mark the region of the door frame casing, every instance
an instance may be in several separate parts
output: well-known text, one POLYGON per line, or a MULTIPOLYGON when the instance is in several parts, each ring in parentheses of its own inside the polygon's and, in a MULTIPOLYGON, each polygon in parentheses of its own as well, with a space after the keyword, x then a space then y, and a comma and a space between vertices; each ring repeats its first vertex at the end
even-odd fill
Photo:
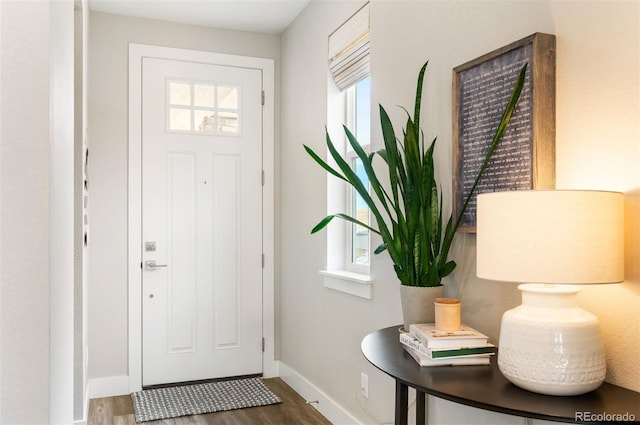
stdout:
POLYGON ((128 370, 129 392, 141 391, 142 387, 142 238, 142 66, 143 58, 155 58, 257 69, 261 71, 264 96, 262 131, 262 164, 264 175, 262 210, 264 266, 262 272, 262 332, 265 340, 263 356, 263 375, 267 377, 278 376, 278 363, 275 358, 274 261, 275 248, 274 229, 275 218, 274 177, 275 108, 274 104, 275 94, 274 61, 270 59, 250 57, 149 45, 129 43, 129 68, 128 191, 128 370))

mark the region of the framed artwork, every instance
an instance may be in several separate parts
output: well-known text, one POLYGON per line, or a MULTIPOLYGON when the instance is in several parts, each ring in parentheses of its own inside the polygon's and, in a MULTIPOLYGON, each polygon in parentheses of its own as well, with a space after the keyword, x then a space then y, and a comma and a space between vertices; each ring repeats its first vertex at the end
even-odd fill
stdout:
POLYGON ((476 225, 476 196, 481 193, 512 190, 551 189, 555 187, 555 35, 537 33, 453 68, 453 214, 457 217, 480 169, 521 68, 528 62, 528 67, 524 85, 518 105, 506 130, 491 160, 461 221, 458 231, 474 234, 476 225))

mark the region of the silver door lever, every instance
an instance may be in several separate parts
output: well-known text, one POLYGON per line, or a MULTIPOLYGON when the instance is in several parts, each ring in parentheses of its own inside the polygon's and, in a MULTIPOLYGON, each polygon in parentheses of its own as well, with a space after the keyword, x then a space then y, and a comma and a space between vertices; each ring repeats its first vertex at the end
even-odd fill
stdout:
POLYGON ((167 266, 165 263, 164 265, 156 264, 156 261, 154 260, 147 260, 149 261, 145 261, 144 265, 146 270, 152 270, 156 268, 160 268, 167 267, 167 266))

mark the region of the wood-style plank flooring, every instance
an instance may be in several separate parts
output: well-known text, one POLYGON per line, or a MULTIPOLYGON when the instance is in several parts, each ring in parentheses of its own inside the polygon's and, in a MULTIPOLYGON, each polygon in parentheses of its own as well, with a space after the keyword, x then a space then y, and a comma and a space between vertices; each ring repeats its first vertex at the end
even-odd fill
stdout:
MULTIPOLYGON (((199 415, 145 422, 144 424, 163 425, 261 425, 265 424, 280 425, 298 424, 319 425, 331 425, 331 423, 314 408, 306 403, 305 400, 279 378, 270 378, 264 380, 265 385, 282 399, 282 403, 272 405, 199 415)), ((135 425, 132 401, 129 395, 94 399, 90 400, 88 425, 135 425)))

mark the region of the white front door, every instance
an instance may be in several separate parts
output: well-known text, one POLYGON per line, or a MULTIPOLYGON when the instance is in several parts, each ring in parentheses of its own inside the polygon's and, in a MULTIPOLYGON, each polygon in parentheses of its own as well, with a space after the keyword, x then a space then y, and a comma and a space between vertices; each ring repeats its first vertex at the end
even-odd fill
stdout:
POLYGON ((143 244, 142 315, 143 386, 260 373, 262 373, 262 75, 261 70, 163 59, 144 58, 142 64, 142 237, 143 244))

